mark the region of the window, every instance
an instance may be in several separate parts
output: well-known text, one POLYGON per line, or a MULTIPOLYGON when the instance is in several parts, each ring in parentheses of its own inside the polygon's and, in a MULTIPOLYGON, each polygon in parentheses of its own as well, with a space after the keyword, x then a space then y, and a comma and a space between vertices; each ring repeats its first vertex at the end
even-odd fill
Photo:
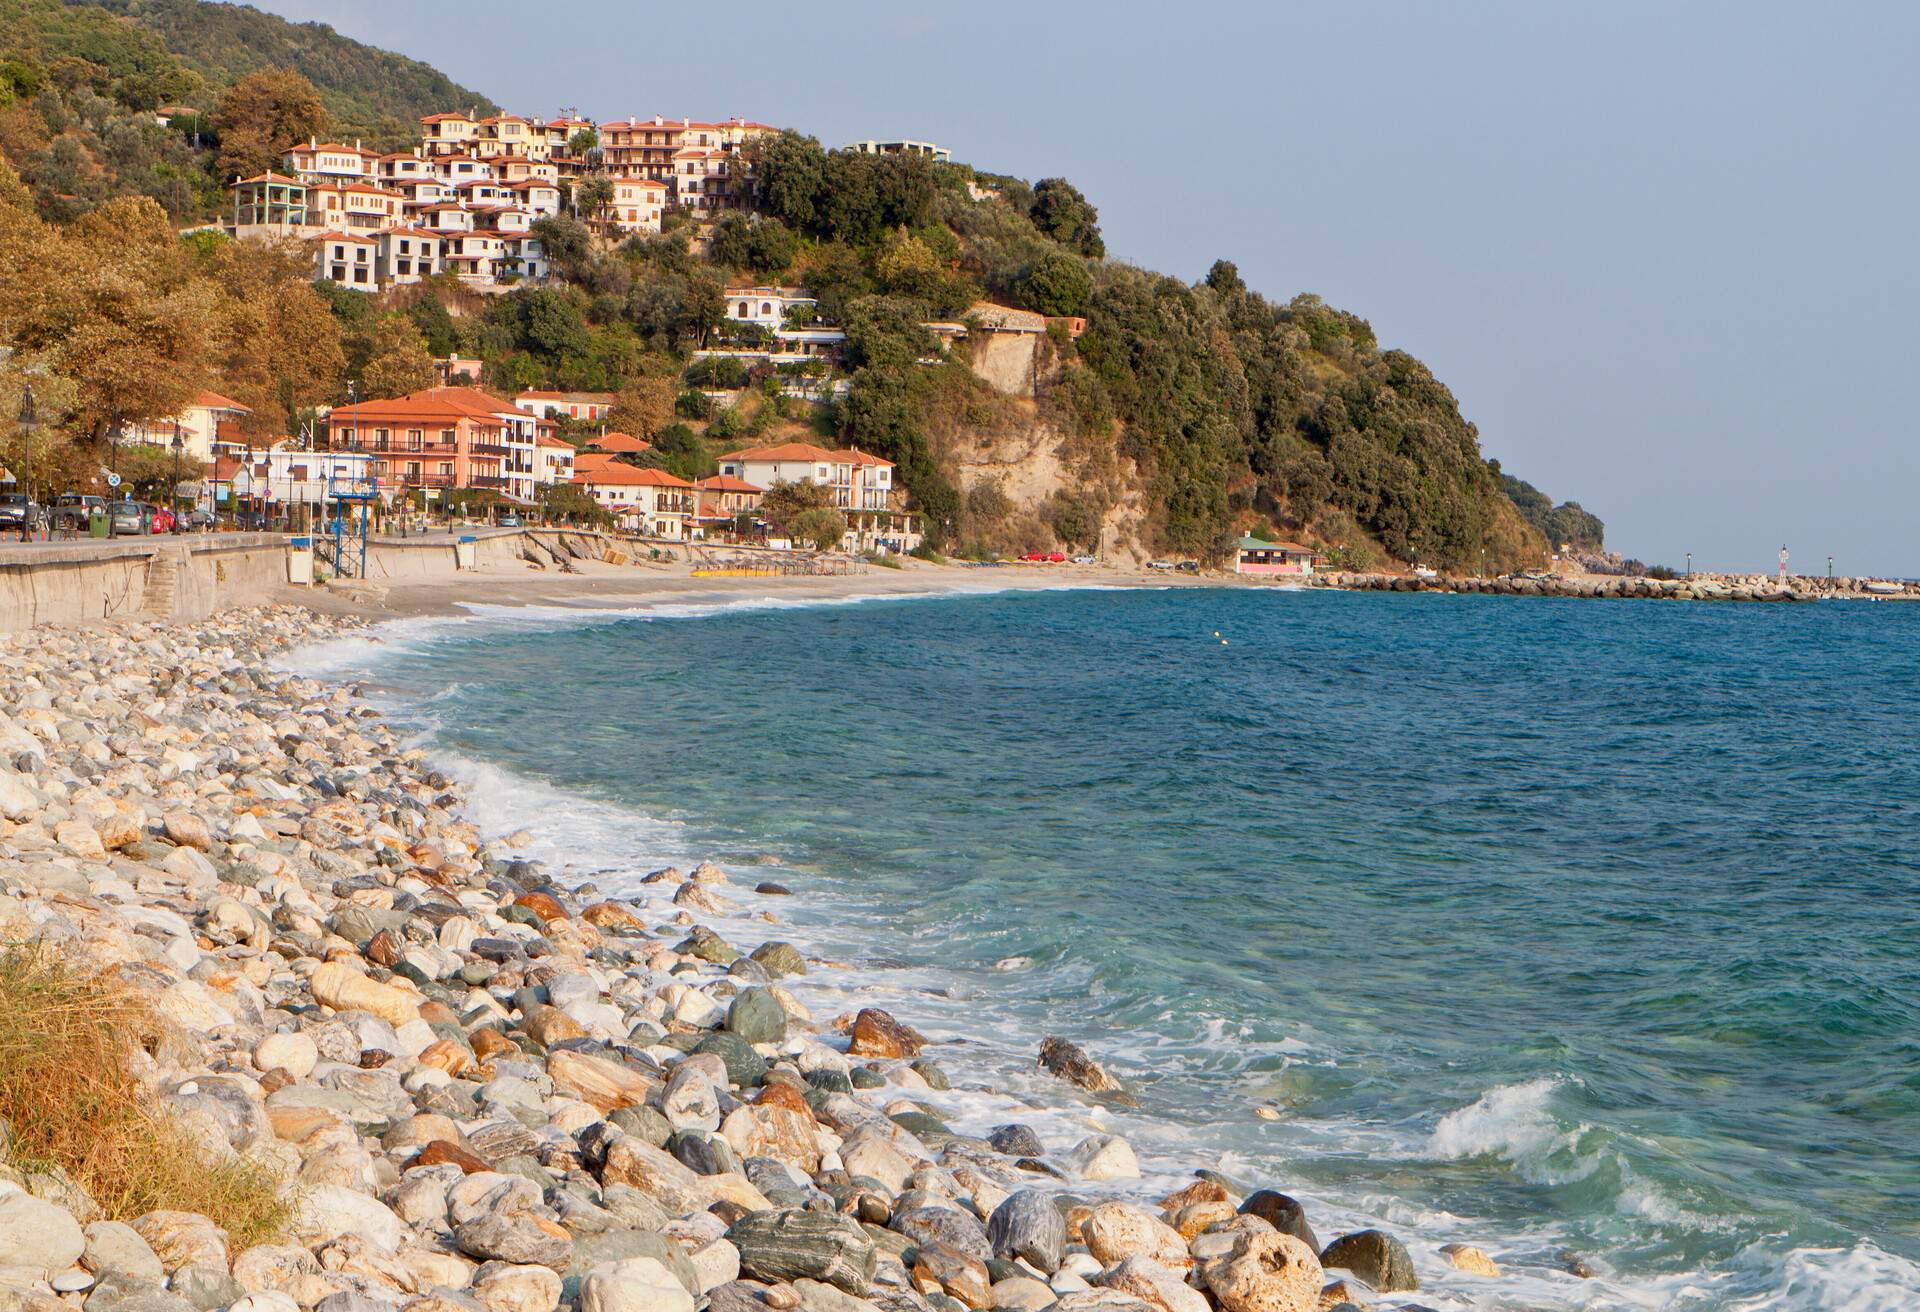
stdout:
POLYGON ((440 463, 440 472, 442 476, 451 477, 453 473, 453 464, 449 461, 444 461, 440 463))
POLYGON ((423 442, 423 431, 419 429, 410 429, 408 433, 408 449, 415 451, 421 450, 423 442))
POLYGON ((407 463, 407 478, 411 481, 417 481, 421 476, 421 463, 416 461, 407 463))

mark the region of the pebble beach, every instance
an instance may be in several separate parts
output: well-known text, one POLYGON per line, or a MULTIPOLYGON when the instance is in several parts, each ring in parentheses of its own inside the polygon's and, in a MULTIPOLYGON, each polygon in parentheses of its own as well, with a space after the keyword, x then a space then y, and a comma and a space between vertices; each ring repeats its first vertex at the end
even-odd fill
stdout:
MULTIPOLYGON (((706 864, 652 871, 617 895, 524 860, 529 832, 482 839, 457 788, 352 689, 284 672, 274 661, 298 645, 378 637, 365 620, 284 606, 233 612, 164 632, 123 625, 12 634, 0 653, 0 940, 129 997, 143 1018, 124 1055, 139 1096, 213 1171, 242 1169, 266 1180, 278 1208, 264 1233, 240 1234, 183 1205, 127 1213, 89 1195, 82 1170, 0 1151, 0 1296, 6 1308, 100 1312, 698 1312, 1024 1309, 1028 1312, 1276 1312, 1425 1306, 1422 1293, 1498 1277, 1486 1252, 1454 1244, 1437 1270, 1382 1230, 1323 1235, 1283 1181, 1237 1181, 1193 1163, 1154 1163, 1145 1175, 1191 1174, 1184 1188, 1146 1190, 1133 1146, 1112 1133, 1055 1141, 1016 1121, 977 1136, 953 1133, 937 1109, 951 1078, 913 1020, 817 986, 835 970, 778 938, 784 889, 706 864), (749 953, 712 927, 744 915, 767 929, 749 953)), ((1095 1110, 1130 1098, 1093 1052, 1035 1033, 1033 1059, 1054 1076, 1060 1104, 1095 1110)))

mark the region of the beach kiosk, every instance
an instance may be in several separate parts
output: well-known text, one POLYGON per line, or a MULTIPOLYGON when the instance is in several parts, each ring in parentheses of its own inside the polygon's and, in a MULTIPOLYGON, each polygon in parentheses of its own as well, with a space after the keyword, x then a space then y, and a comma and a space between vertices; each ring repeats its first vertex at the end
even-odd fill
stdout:
POLYGON ((1295 543, 1267 541, 1247 535, 1238 541, 1236 556, 1236 572, 1243 575, 1262 576, 1306 576, 1312 573, 1317 554, 1310 549, 1295 543))

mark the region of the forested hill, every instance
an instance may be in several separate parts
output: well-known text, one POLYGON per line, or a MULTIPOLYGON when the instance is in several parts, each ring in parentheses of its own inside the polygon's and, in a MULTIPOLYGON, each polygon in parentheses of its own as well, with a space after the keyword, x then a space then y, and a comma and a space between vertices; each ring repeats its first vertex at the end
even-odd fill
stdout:
POLYGON ((449 276, 374 297, 324 284, 308 289, 306 256, 197 234, 176 259, 158 236, 201 224, 219 209, 225 180, 276 165, 289 145, 318 133, 400 144, 427 111, 497 107, 421 63, 243 7, 192 0, 0 0, 0 165, 0 209, 16 246, 55 253, 0 268, 0 402, 6 398, 6 350, 40 353, 76 397, 59 430, 95 442, 113 419, 161 418, 178 398, 129 381, 164 377, 178 390, 211 387, 254 404, 261 425, 291 433, 357 378, 363 397, 432 377, 430 355, 479 356, 494 389, 546 386, 621 393, 618 421, 654 444, 643 460, 692 478, 716 471, 715 455, 749 440, 849 442, 894 460, 934 546, 975 555, 1064 546, 1223 559, 1241 534, 1307 542, 1347 568, 1401 561, 1479 572, 1543 563, 1552 545, 1600 546, 1603 526, 1575 503, 1558 504, 1488 460, 1453 394, 1414 356, 1384 346, 1367 320, 1306 294, 1271 299, 1246 285, 1229 258, 1193 284, 1108 258, 1094 203, 1063 177, 1029 182, 919 156, 857 154, 790 130, 749 141, 740 164, 746 207, 707 225, 670 208, 663 232, 608 243, 574 218, 610 203, 609 179, 589 176, 538 229, 556 279, 484 297, 449 276), (770 366, 692 359, 701 347, 765 348, 766 329, 726 319, 727 286, 801 284, 824 322, 845 327, 846 354, 798 395, 770 366), (1027 385, 1007 395, 973 367, 977 336, 936 338, 926 325, 964 320, 984 301, 1050 317, 1027 385), (124 322, 132 363, 74 346, 73 317, 124 322), (277 297, 279 320, 301 326, 272 369, 260 363, 264 306, 277 297), (75 273, 98 263, 122 270, 123 282, 75 273), (63 318, 46 309, 63 295, 88 308, 63 318), (101 299, 105 287, 147 287, 152 295, 101 299), (163 126, 154 108, 191 105, 163 126))
POLYGON ((291 68, 315 85, 337 132, 399 143, 414 137, 417 117, 455 106, 499 113, 495 101, 457 84, 429 64, 350 39, 323 23, 295 23, 246 5, 183 0, 0 0, 0 49, 10 54, 36 56, 46 65, 63 58, 79 58, 137 78, 142 87, 123 82, 126 90, 148 89, 153 103, 186 103, 211 110, 220 91, 244 75, 267 68, 291 68))

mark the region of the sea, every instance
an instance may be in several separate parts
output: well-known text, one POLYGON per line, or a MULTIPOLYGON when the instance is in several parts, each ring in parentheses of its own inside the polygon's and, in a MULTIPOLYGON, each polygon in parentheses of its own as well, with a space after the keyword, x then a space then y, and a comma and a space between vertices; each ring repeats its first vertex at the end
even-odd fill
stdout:
POLYGON ((1376 1225, 1410 1245, 1429 1308, 1905 1310, 1920 1307, 1920 606, 1861 602, 1742 605, 1183 587, 991 591, 816 602, 741 595, 630 612, 483 608, 300 654, 306 673, 357 681, 470 789, 472 816, 489 835, 528 830, 533 854, 566 879, 636 893, 642 872, 709 859, 731 872, 737 913, 716 926, 740 945, 782 937, 822 960, 800 991, 821 1020, 860 1005, 883 1005, 923 1031, 956 1088, 926 1099, 964 1133, 1021 1120, 1059 1153, 1094 1131, 1126 1135, 1155 1191, 1205 1168, 1301 1198, 1321 1239, 1376 1225), (1095 1105, 1034 1067, 1046 1034, 1076 1040, 1138 1094, 1135 1109, 1095 1105), (1453 1273, 1438 1250, 1451 1242, 1481 1246, 1504 1268, 1498 1280, 1453 1273), (762 879, 791 888, 790 899, 753 895, 762 879))

